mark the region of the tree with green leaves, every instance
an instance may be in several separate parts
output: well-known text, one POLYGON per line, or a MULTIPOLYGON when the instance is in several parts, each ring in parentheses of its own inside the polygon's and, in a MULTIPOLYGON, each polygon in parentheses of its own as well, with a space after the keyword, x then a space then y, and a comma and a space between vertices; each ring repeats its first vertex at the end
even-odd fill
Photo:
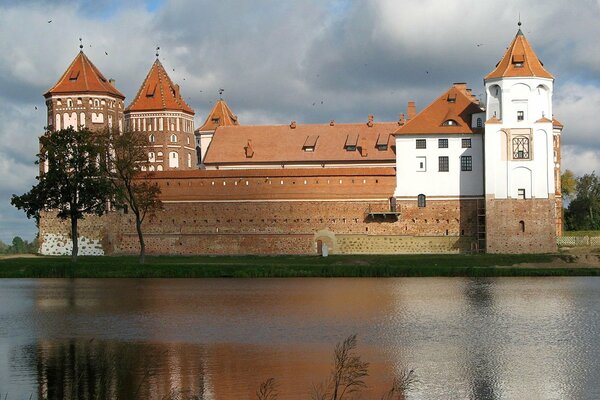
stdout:
POLYGON ((111 195, 111 188, 109 180, 101 172, 99 165, 100 147, 97 140, 97 136, 86 128, 76 129, 70 127, 62 130, 46 132, 40 139, 41 150, 35 163, 42 167, 37 184, 28 192, 20 196, 13 195, 11 201, 14 206, 25 211, 29 218, 33 217, 39 221, 41 211, 46 210, 52 212, 56 211, 56 216, 61 219, 69 219, 71 227, 72 251, 71 255, 72 261, 76 263, 78 252, 78 221, 82 219, 88 214, 102 215, 106 209, 107 202, 111 195))
POLYGON ((121 133, 113 133, 106 131, 102 134, 103 156, 107 162, 102 164, 104 174, 108 176, 114 192, 116 201, 127 206, 135 216, 135 222, 140 248, 139 260, 142 265, 145 261, 145 244, 142 227, 145 218, 158 210, 162 209, 162 203, 159 198, 160 188, 157 183, 148 179, 152 177, 153 172, 147 172, 149 165, 149 158, 148 153, 153 150, 148 143, 146 135, 135 131, 127 130, 121 133))
POLYGON ((590 173, 577 178, 576 188, 574 197, 571 201, 565 215, 568 230, 600 230, 600 179, 594 172, 590 173))

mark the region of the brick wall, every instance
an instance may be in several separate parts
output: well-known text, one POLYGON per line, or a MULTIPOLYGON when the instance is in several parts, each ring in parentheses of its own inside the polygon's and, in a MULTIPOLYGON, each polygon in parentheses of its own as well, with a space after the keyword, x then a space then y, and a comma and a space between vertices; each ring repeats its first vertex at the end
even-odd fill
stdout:
POLYGON ((487 199, 486 204, 486 252, 491 253, 542 253, 553 252, 557 251, 556 238, 556 204, 555 199, 487 199))

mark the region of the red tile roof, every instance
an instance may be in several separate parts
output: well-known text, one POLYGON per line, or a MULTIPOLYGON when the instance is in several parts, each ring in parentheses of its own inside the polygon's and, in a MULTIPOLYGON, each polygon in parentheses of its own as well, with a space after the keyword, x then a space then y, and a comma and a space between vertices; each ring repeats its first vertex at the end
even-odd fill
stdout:
POLYGON ((552 120, 553 126, 553 127, 562 128, 565 126, 558 120, 557 120, 554 116, 552 120))
POLYGON ((300 124, 257 126, 222 126, 217 128, 206 155, 205 164, 210 165, 239 164, 269 164, 352 162, 360 161, 391 162, 395 161, 395 154, 392 149, 393 141, 389 136, 398 126, 397 122, 373 123, 370 128, 367 123, 347 124, 300 124), (358 145, 354 148, 347 148, 346 142, 358 134, 358 145), (246 157, 245 148, 248 142, 252 143, 253 154, 251 158, 246 157))
POLYGON ((109 82, 97 68, 88 58, 83 51, 80 51, 56 84, 43 95, 47 97, 54 94, 83 93, 94 93, 111 95, 124 100, 125 97, 113 84, 109 82))
POLYGON ((180 94, 179 85, 173 83, 162 65, 157 58, 152 66, 132 103, 127 107, 125 111, 161 111, 165 110, 174 111, 182 111, 189 114, 194 115, 194 111, 191 108, 183 99, 180 94))
POLYGON ((223 99, 219 99, 216 103, 202 126, 196 130, 196 132, 213 131, 220 126, 227 126, 240 125, 237 117, 231 110, 227 104, 223 99))
POLYGON ((405 124, 397 129, 394 134, 398 135, 435 134, 468 134, 481 133, 483 128, 472 128, 471 125, 472 114, 483 112, 476 99, 466 87, 466 84, 456 84, 435 100, 428 106, 405 124))
POLYGON ((520 29, 514 39, 495 69, 486 76, 485 80, 504 77, 525 77, 532 76, 553 79, 553 76, 544 67, 520 29))

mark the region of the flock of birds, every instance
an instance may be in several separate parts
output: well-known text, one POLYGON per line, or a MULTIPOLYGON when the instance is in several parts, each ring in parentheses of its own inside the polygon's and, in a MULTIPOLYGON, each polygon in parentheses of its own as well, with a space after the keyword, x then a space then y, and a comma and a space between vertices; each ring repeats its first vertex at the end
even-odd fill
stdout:
MULTIPOLYGON (((219 95, 222 100, 222 95, 224 91, 224 89, 220 88, 219 91, 219 95)), ((483 43, 475 43, 476 47, 480 47, 486 45, 483 43)), ((316 106, 318 102, 316 101, 312 103, 313 108, 314 107, 316 106)), ((156 55, 158 59, 158 50, 161 48, 159 47, 155 48, 157 52, 156 55)), ((429 76, 429 70, 425 70, 425 74, 429 76)), ((320 105, 324 105, 324 100, 320 100, 320 105)), ((110 54, 105 50, 104 52, 107 57, 110 54)), ((51 23, 54 21, 51 19, 47 21, 47 23, 51 23)), ((321 74, 317 74, 316 77, 319 78, 321 74)), ((39 110, 37 106, 35 106, 35 110, 39 110)), ((365 63, 364 66, 367 67, 368 63, 365 63)), ((191 100, 191 97, 187 97, 188 100, 191 100)), ((184 76, 183 81, 187 80, 184 76)), ((173 68, 172 71, 175 72, 175 68, 173 68)), ((201 93, 204 91, 200 90, 198 91, 201 93)), ((90 43, 89 47, 91 48, 92 46, 90 43)), ((394 91, 390 92, 394 94, 394 91)), ((211 104, 210 100, 208 103, 211 104)))

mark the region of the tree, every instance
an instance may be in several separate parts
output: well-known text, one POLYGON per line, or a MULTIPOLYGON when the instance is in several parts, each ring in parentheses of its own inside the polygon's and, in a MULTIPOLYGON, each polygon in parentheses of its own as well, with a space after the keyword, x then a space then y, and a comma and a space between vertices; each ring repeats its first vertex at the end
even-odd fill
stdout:
POLYGON ((28 245, 26 241, 24 241, 21 237, 17 236, 15 236, 12 241, 12 244, 10 248, 10 252, 16 254, 21 254, 26 253, 28 249, 28 245))
POLYGON ((102 134, 103 150, 103 155, 107 162, 102 164, 104 173, 108 176, 116 197, 116 201, 127 205, 135 217, 136 229, 140 246, 140 264, 145 263, 145 245, 142 228, 142 224, 147 216, 162 208, 162 203, 159 198, 160 188, 157 183, 149 180, 153 173, 144 171, 148 166, 148 153, 153 150, 149 145, 145 134, 127 130, 118 134, 113 134, 107 131, 102 134))
POLYGON ((36 164, 43 166, 37 184, 28 192, 20 196, 13 195, 10 202, 16 207, 24 210, 29 218, 34 217, 39 222, 40 212, 44 210, 56 210, 58 218, 70 220, 72 245, 72 261, 76 263, 78 252, 78 221, 88 214, 94 214, 101 215, 105 210, 107 201, 110 197, 110 182, 101 173, 98 162, 100 150, 95 134, 84 128, 77 130, 71 127, 62 130, 46 132, 40 139, 41 150, 36 164))
POLYGON ((568 199, 576 192, 577 179, 573 172, 567 169, 561 175, 561 189, 563 198, 568 199))
POLYGON ((600 178, 593 172, 590 174, 586 174, 578 178, 576 186, 575 197, 570 203, 566 215, 567 228, 570 230, 600 230, 600 178))

